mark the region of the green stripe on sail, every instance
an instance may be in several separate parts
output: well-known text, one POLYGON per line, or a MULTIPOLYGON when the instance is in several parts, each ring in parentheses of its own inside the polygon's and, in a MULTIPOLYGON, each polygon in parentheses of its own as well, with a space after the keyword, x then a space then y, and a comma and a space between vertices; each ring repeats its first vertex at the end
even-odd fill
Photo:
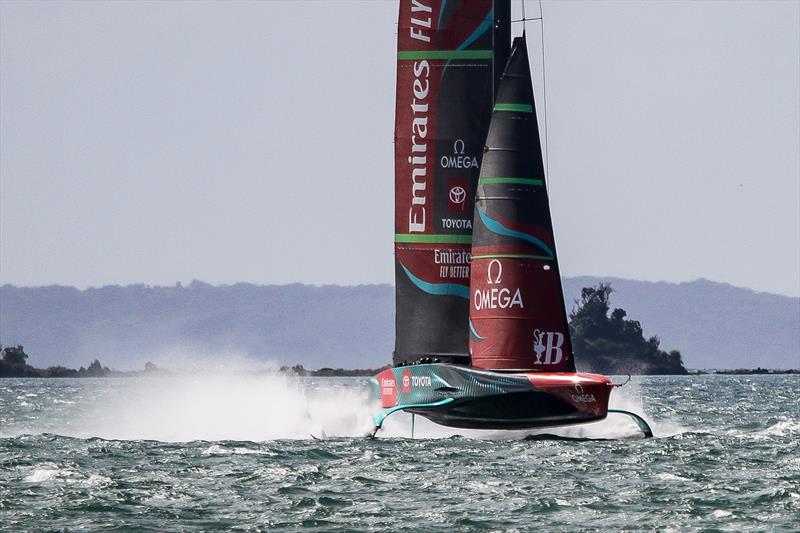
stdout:
POLYGON ((395 243, 412 243, 455 244, 471 244, 472 240, 472 235, 446 234, 395 234, 395 243))
POLYGON ((397 60, 415 60, 420 59, 443 60, 478 59, 491 59, 493 54, 492 50, 431 50, 421 51, 398 51, 397 56, 397 60))
POLYGON ((539 179, 533 179, 509 177, 483 177, 479 179, 479 183, 488 184, 517 184, 524 185, 541 186, 543 185, 543 181, 539 179))
POLYGON ((497 103, 494 107, 494 111, 507 111, 514 112, 533 113, 533 106, 529 104, 503 103, 497 103))
POLYGON ((495 254, 491 255, 473 255, 471 259, 492 259, 499 258, 522 259, 530 259, 551 260, 555 259, 551 256, 531 255, 525 254, 495 254))

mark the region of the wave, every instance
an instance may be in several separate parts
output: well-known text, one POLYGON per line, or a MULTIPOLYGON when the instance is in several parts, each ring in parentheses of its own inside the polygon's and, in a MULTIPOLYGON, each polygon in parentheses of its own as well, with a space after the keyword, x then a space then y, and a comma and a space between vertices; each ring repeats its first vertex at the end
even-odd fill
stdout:
MULTIPOLYGON (((4 431, 4 435, 52 433, 69 437, 89 438, 96 437, 113 440, 151 440, 172 442, 203 441, 245 441, 254 442, 283 439, 340 438, 364 437, 372 432, 372 417, 380 408, 376 400, 371 400, 367 379, 298 378, 257 367, 243 365, 232 370, 202 369, 186 375, 112 379, 97 383, 97 390, 61 401, 49 411, 45 408, 35 421, 4 431)), ((418 416, 414 418, 406 413, 397 413, 388 418, 378 434, 378 438, 410 438, 414 424, 413 438, 438 439, 456 437, 497 440, 544 439, 602 440, 607 439, 640 438, 641 433, 635 423, 626 415, 612 414, 604 421, 573 426, 519 431, 466 430, 443 427, 418 416)), ((611 406, 640 413, 650 422, 657 437, 674 436, 688 431, 673 421, 647 417, 638 383, 634 381, 612 393, 611 406)), ((208 454, 221 453, 216 448, 210 447, 208 454)))

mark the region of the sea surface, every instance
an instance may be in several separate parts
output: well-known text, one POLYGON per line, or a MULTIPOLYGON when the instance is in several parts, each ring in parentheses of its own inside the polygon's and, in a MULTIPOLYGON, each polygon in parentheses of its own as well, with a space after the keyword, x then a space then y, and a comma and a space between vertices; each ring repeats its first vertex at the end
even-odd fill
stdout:
POLYGON ((303 379, 244 372, 229 374, 215 372, 183 376, 101 379, 0 379, 0 531, 568 531, 656 530, 661 531, 800 531, 800 376, 706 376, 637 378, 612 394, 612 405, 637 410, 653 423, 656 439, 639 439, 635 426, 619 414, 597 424, 549 431, 554 435, 486 432, 462 435, 417 419, 412 439, 409 415, 393 415, 375 440, 365 439, 375 407, 369 402, 367 379, 303 379))

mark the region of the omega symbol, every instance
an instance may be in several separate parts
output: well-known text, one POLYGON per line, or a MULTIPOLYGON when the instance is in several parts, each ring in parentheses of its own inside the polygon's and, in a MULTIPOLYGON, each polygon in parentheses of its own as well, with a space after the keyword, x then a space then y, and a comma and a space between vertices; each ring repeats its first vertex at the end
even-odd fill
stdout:
POLYGON ((493 259, 489 264, 487 270, 487 276, 488 284, 496 284, 501 283, 503 270, 502 263, 497 259, 493 259), (496 274, 497 275, 493 276, 493 268, 496 264, 496 274))

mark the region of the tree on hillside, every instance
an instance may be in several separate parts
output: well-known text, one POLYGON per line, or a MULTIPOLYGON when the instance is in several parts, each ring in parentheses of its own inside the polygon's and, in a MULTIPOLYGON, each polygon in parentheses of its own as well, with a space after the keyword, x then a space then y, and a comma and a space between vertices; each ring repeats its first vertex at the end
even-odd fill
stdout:
POLYGON ((633 373, 638 374, 687 374, 679 351, 664 352, 660 348, 660 340, 655 335, 645 340, 642 327, 638 321, 626 319, 627 314, 625 310, 617 308, 610 312, 610 296, 613 290, 609 284, 602 283, 594 287, 582 288, 581 295, 570 314, 570 329, 576 361, 581 370, 588 370, 609 374, 633 373))
POLYGON ((22 344, 15 347, 10 346, 2 349, 2 360, 6 365, 17 367, 25 367, 28 356, 24 351, 22 344))
POLYGON ((26 354, 22 345, 5 347, 0 350, 2 357, 0 357, 0 377, 39 377, 38 371, 27 364, 28 355, 26 354))
POLYGON ((81 377, 104 377, 110 374, 111 370, 107 367, 103 367, 99 360, 95 359, 89 366, 88 368, 81 367, 78 371, 78 375, 81 377))

